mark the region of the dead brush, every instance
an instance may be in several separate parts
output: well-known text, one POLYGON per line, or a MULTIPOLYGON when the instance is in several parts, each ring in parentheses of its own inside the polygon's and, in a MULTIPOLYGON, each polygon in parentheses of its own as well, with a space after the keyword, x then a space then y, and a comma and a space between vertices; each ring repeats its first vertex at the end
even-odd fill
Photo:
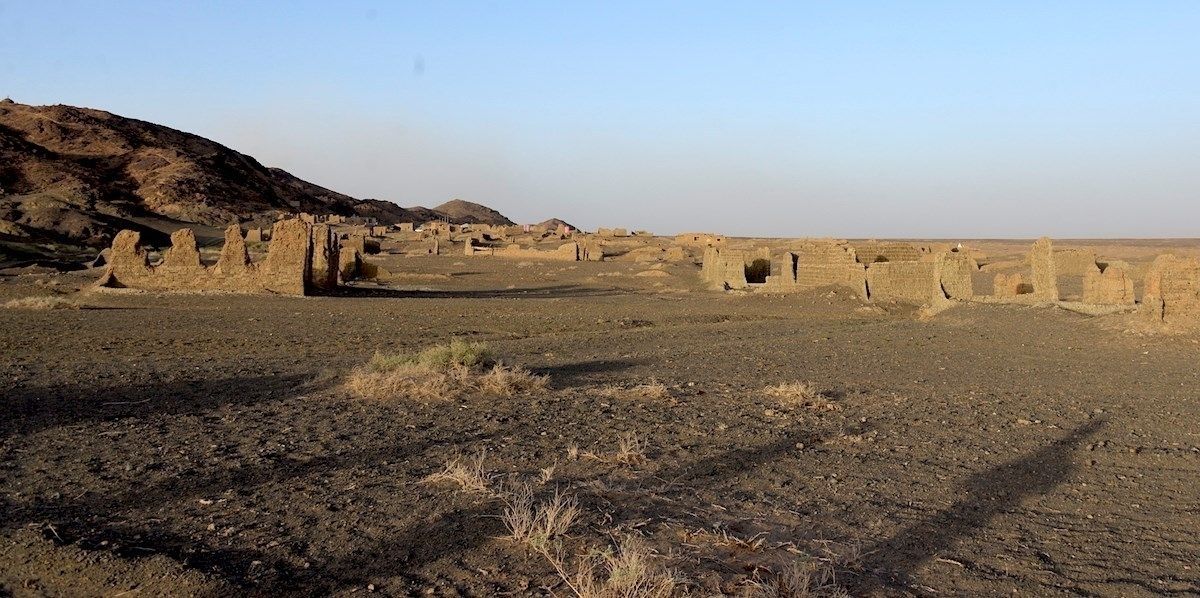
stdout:
POLYGON ((606 454, 591 452, 591 451, 580 453, 582 457, 608 463, 624 465, 634 465, 644 462, 647 458, 645 452, 647 447, 645 442, 635 433, 629 432, 621 435, 618 439, 616 452, 606 454))
POLYGON ((757 578, 748 585, 744 594, 745 598, 848 598, 852 595, 837 582, 836 572, 832 563, 817 561, 804 561, 785 566, 778 573, 766 578, 757 578))
POLYGON ((442 471, 436 472, 427 476, 421 480, 423 483, 432 484, 447 482, 456 484, 465 492, 483 495, 493 495, 494 493, 491 486, 495 476, 486 472, 484 465, 486 451, 480 450, 473 458, 456 457, 447 462, 442 471))
POLYGON ((561 552, 544 553, 560 577, 577 598, 669 598, 684 582, 676 573, 663 567, 653 553, 637 537, 629 536, 620 541, 616 547, 592 551, 585 555, 573 566, 569 565, 561 552))
POLYGON ((670 390, 666 385, 656 379, 652 378, 646 383, 629 387, 617 385, 608 385, 598 389, 598 394, 606 397, 620 399, 635 399, 662 400, 671 398, 670 390))
POLYGON ((399 396, 421 400, 455 399, 468 394, 477 393, 503 397, 543 391, 548 387, 549 377, 536 375, 518 366, 507 366, 496 361, 486 344, 455 340, 448 344, 430 347, 416 353, 390 353, 376 352, 369 362, 352 370, 344 384, 350 392, 360 397, 385 399, 399 396))
POLYGON ((552 541, 565 535, 582 512, 576 499, 557 490, 550 499, 542 502, 536 502, 532 487, 526 483, 514 483, 500 495, 506 506, 501 518, 509 533, 508 539, 522 543, 539 552, 547 554, 550 549, 552 541))
POLYGON ((510 397, 516 394, 546 391, 550 380, 547 376, 533 374, 528 370, 519 366, 510 367, 497 364, 484 374, 478 377, 477 384, 479 390, 486 394, 504 397, 510 397))
POLYGON ((804 407, 808 409, 819 411, 839 411, 842 407, 833 402, 819 391, 816 386, 805 382, 788 382, 766 387, 762 390, 763 394, 780 399, 786 404, 804 407))
POLYGON ((11 300, 4 303, 2 307, 10 309, 43 310, 76 310, 84 307, 75 301, 59 296, 30 296, 11 300))

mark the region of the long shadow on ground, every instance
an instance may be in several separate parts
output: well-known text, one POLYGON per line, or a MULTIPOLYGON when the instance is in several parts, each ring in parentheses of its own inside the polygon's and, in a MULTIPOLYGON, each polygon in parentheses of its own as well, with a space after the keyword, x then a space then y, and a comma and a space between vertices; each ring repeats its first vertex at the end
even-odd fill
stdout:
POLYGON ((1026 498, 1047 493, 1066 480, 1076 471, 1071 452, 1104 426, 1105 420, 1097 418, 1077 427, 1066 436, 1032 453, 970 477, 964 484, 967 496, 936 515, 902 530, 867 550, 866 568, 883 573, 885 577, 866 577, 856 589, 856 593, 867 594, 886 586, 907 587, 910 578, 921 566, 969 535, 988 526, 993 518, 1015 508, 1026 498))

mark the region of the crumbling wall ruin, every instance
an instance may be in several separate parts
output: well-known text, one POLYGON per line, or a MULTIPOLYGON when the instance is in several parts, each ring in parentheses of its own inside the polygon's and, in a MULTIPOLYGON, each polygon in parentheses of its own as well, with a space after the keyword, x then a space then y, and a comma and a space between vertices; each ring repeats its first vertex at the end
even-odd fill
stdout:
POLYGON ((686 247, 692 247, 701 248, 713 246, 720 247, 726 247, 728 243, 725 236, 713 233, 685 233, 674 236, 673 244, 686 247))
POLYGON ((1004 298, 1016 297, 1018 295, 1032 293, 1032 286, 1024 281, 1023 276, 1019 273, 1013 273, 1009 274, 1001 273, 997 273, 993 280, 993 294, 995 297, 1004 298))
POLYGON ((938 255, 941 262, 940 277, 940 285, 943 295, 947 298, 957 300, 971 300, 974 296, 973 274, 977 269, 975 261, 970 255, 963 252, 949 251, 938 255))
POLYGON ((523 247, 516 243, 498 247, 478 246, 469 241, 464 244, 464 254, 468 256, 486 255, 505 258, 564 261, 579 261, 580 257, 579 243, 573 241, 561 245, 555 250, 545 250, 523 247))
POLYGON ((1111 262, 1102 270, 1094 262, 1084 276, 1082 301, 1087 304, 1104 305, 1131 305, 1135 303, 1134 288, 1134 282, 1128 274, 1130 267, 1126 264, 1118 262, 1111 262))
POLYGON ((1141 309, 1145 315, 1154 321, 1170 324, 1188 323, 1193 324, 1200 320, 1200 259, 1193 257, 1182 258, 1169 254, 1158 256, 1151 265, 1146 275, 1141 309))
POLYGON ((882 262, 911 261, 917 261, 921 259, 922 253, 917 247, 911 244, 899 242, 886 242, 869 241, 862 243, 856 243, 854 246, 857 262, 867 264, 882 262))
POLYGON ((1032 271, 1033 296, 1039 301, 1058 302, 1059 296, 1057 281, 1057 274, 1052 243, 1048 237, 1042 237, 1033 244, 1029 256, 1029 260, 1032 271))
POLYGON ((892 261, 872 263, 866 270, 866 284, 869 298, 873 300, 894 301, 922 304, 932 303, 936 300, 945 298, 939 285, 941 264, 939 260, 926 260, 924 261, 892 261))
POLYGON ((277 220, 272 230, 270 244, 266 258, 260 263, 251 263, 242 232, 237 224, 226 228, 224 246, 217 262, 209 267, 203 264, 193 230, 187 228, 179 229, 172 234, 170 247, 159 264, 151 265, 148 252, 141 245, 140 233, 124 229, 114 238, 107 267, 98 285, 165 291, 197 291, 214 290, 243 293, 269 292, 292 295, 302 295, 315 291, 333 289, 337 282, 337 240, 327 225, 314 225, 299 219, 277 220))
POLYGON ((747 252, 740 250, 725 249, 709 246, 705 252, 702 267, 702 278, 707 282, 717 287, 732 289, 742 289, 749 287, 746 277, 746 267, 747 252))
POLYGON ((1053 250, 1053 258, 1056 276, 1087 276, 1096 268, 1097 258, 1095 251, 1091 249, 1079 248, 1053 250))

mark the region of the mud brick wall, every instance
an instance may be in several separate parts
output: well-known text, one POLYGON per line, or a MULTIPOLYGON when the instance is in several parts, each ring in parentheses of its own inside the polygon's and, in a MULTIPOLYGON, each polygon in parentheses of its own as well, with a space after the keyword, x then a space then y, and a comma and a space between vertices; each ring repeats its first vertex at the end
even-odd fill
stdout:
POLYGON ((877 242, 855 243, 856 260, 860 263, 868 264, 878 262, 911 261, 918 261, 923 256, 917 246, 905 243, 890 242, 886 243, 877 242))
POLYGON ((1089 274, 1096 268, 1097 258, 1095 251, 1090 249, 1072 248, 1068 249, 1055 250, 1053 254, 1056 276, 1085 276, 1089 274))
POLYGON ((1128 266, 1114 262, 1108 264, 1103 271, 1093 263, 1091 269, 1084 274, 1082 302, 1100 305, 1131 305, 1135 303, 1133 279, 1128 275, 1129 270, 1128 266))
POLYGON ((1038 300, 1045 301, 1059 301, 1059 295, 1057 281, 1057 275, 1051 239, 1043 236, 1033 244, 1029 256, 1029 260, 1032 271, 1032 277, 1033 293, 1038 300))
POLYGON ((1157 256, 1146 274, 1142 309, 1152 319, 1170 324, 1186 322, 1193 323, 1200 319, 1200 258, 1183 258, 1168 254, 1157 256))
POLYGON ((560 245, 556 250, 545 250, 523 247, 518 244, 512 244, 501 247, 479 247, 468 241, 464 246, 464 255, 473 256, 485 255, 504 258, 565 261, 580 261, 580 251, 578 242, 571 242, 560 245))
POLYGON ((872 263, 866 270, 866 283, 869 297, 873 300, 894 301, 922 304, 930 303, 939 298, 943 297, 940 285, 940 263, 934 259, 929 261, 885 262, 872 263))
POLYGON ((705 252, 702 268, 702 276, 705 281, 714 285, 737 289, 748 287, 745 272, 746 260, 748 259, 747 252, 740 250, 723 249, 715 247, 708 247, 705 252))
POLYGON ((204 291, 209 290, 244 293, 270 292, 293 295, 303 295, 314 290, 328 290, 336 287, 337 241, 327 225, 314 225, 300 219, 278 220, 273 227, 267 257, 260 263, 251 263, 240 227, 232 225, 225 230, 225 242, 217 263, 210 266, 203 265, 193 230, 185 228, 175 231, 171 237, 171 247, 164 253, 162 263, 150 265, 148 252, 141 245, 140 233, 124 229, 113 240, 110 261, 98 285, 167 291, 204 291))

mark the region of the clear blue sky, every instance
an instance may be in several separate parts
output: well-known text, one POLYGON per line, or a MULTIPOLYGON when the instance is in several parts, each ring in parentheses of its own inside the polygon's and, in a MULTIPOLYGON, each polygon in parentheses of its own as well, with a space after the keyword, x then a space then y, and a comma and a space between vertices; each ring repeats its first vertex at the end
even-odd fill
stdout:
POLYGON ((558 216, 582 226, 625 226, 665 233, 695 229, 746 235, 813 236, 1200 236, 1200 2, 815 2, 811 3, 585 2, 73 2, 0 0, 0 94, 32 104, 62 103, 100 108, 201 134, 314 182, 353 195, 428 206, 456 197, 488 204, 522 222, 558 216))

